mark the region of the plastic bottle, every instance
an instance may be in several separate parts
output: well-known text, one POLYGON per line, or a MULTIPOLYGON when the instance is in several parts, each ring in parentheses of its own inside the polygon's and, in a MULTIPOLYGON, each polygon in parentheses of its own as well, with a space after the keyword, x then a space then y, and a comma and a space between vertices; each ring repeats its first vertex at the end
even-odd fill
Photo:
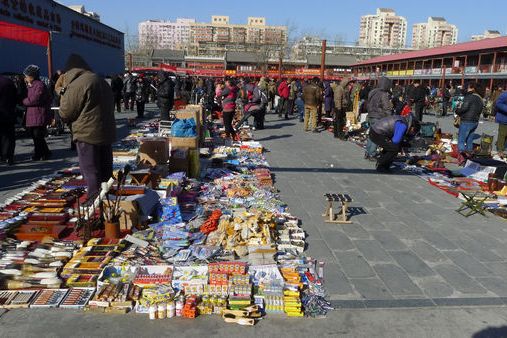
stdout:
POLYGON ((158 303, 158 308, 157 315, 158 319, 166 319, 167 307, 166 303, 160 303, 159 305, 158 303))
POLYGON ((176 302, 175 311, 176 317, 180 317, 182 316, 182 312, 184 305, 183 297, 180 297, 176 302))
POLYGON ((157 319, 157 306, 155 305, 151 305, 149 308, 149 316, 150 320, 154 320, 157 319))
POLYGON ((168 318, 172 318, 176 315, 175 311, 176 311, 175 303, 174 301, 170 301, 167 303, 167 307, 166 311, 167 313, 166 317, 168 318))

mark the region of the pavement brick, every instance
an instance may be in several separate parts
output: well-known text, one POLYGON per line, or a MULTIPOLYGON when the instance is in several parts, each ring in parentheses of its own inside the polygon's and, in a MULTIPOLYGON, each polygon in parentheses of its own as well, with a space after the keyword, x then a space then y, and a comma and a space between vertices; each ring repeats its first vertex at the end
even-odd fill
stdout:
POLYGON ((427 243, 423 241, 415 241, 410 247, 415 253, 425 261, 430 262, 442 262, 449 259, 439 251, 432 246, 427 243))
POLYGON ((334 263, 326 263, 325 268, 325 275, 324 275, 326 290, 330 295, 342 295, 354 293, 350 283, 338 264, 334 263))
POLYGON ((485 246, 481 243, 474 240, 457 240, 458 245, 462 248, 467 252, 477 259, 482 262, 495 262, 502 261, 505 260, 490 250, 485 246))
POLYGON ((371 233, 374 238, 380 243, 385 250, 390 251, 405 250, 407 249, 406 245, 397 238, 392 232, 388 231, 372 231, 371 233))
POLYGON ((499 276, 503 278, 507 279, 507 263, 505 262, 485 262, 484 265, 489 269, 495 273, 495 275, 499 276))
POLYGON ((505 248, 506 245, 488 234, 485 233, 481 231, 476 231, 472 232, 468 232, 467 235, 468 236, 487 247, 490 249, 498 249, 505 248))
POLYGON ((318 258, 318 259, 327 263, 335 263, 335 258, 331 251, 327 246, 324 240, 320 239, 313 239, 309 238, 311 239, 307 239, 308 250, 306 252, 307 255, 313 257, 318 258))
POLYGON ((419 288, 401 268, 395 265, 391 264, 379 264, 374 266, 374 269, 393 295, 423 295, 423 292, 419 288))
POLYGON ((353 285, 355 289, 363 298, 368 299, 392 299, 393 297, 386 286, 380 279, 376 278, 369 278, 367 279, 351 279, 350 281, 352 285, 353 285))
POLYGON ((452 242, 437 232, 433 231, 421 231, 421 234, 424 239, 429 243, 438 249, 445 250, 454 250, 458 249, 456 245, 452 242))
POLYGON ((471 276, 476 277, 488 277, 494 275, 494 273, 476 259, 462 251, 449 251, 444 253, 458 266, 471 276))
POLYGON ((422 289, 427 296, 431 298, 435 298, 450 297, 454 295, 455 290, 445 282, 433 279, 428 280, 424 279, 421 281, 417 281, 418 286, 422 289))
POLYGON ((485 289, 479 284, 469 276, 460 269, 454 265, 448 264, 442 264, 432 268, 436 271, 456 290, 466 294, 482 294, 487 293, 487 290, 485 289))
POLYGON ((431 276, 435 274, 435 272, 417 256, 413 253, 409 251, 399 251, 395 252, 390 252, 391 255, 396 261, 410 276, 421 277, 431 276))
POLYGON ((393 258, 387 253, 377 240, 354 240, 354 244, 366 259, 367 261, 372 262, 392 262, 393 258))
POLYGON ((368 239, 371 237, 368 231, 367 231, 361 226, 357 224, 346 224, 342 226, 343 231, 349 238, 354 239, 368 239))
POLYGON ((364 278, 371 277, 375 276, 375 273, 367 262, 362 256, 357 253, 351 252, 343 252, 333 251, 342 269, 345 273, 347 277, 352 278, 364 278))
POLYGON ((331 250, 336 250, 345 251, 355 249, 355 247, 349 238, 345 233, 338 231, 321 231, 321 235, 324 240, 327 244, 331 250))
POLYGON ((490 277, 488 278, 477 278, 478 281, 485 287, 496 294, 501 297, 507 297, 507 284, 505 280, 506 279, 495 277, 490 277))
POLYGON ((411 240, 415 240, 420 239, 422 238, 421 234, 417 232, 412 228, 408 227, 405 223, 392 221, 390 222, 382 222, 386 227, 388 229, 394 233, 395 233, 398 238, 411 240))

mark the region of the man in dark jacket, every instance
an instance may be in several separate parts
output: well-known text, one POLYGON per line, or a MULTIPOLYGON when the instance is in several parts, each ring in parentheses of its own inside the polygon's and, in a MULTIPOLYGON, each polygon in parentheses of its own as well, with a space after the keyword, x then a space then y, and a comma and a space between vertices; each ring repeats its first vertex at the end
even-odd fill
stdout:
POLYGON ((427 91, 425 87, 421 85, 419 80, 414 81, 414 87, 411 99, 412 99, 414 106, 414 110, 415 116, 421 123, 423 118, 423 113, 426 99, 426 95, 427 91))
POLYGON ((460 117, 460 122, 458 134, 458 150, 460 153, 473 151, 473 142, 475 134, 474 133, 478 126, 479 118, 483 110, 483 99, 479 94, 480 92, 478 83, 472 82, 468 84, 467 91, 465 95, 463 103, 460 108, 456 109, 455 113, 460 117))
POLYGON ((121 111, 121 103, 123 88, 124 85, 120 75, 116 75, 113 79, 111 83, 111 87, 113 94, 117 112, 120 113, 121 111))
POLYGON ((168 121, 170 112, 172 110, 174 103, 174 84, 172 80, 165 71, 159 71, 158 76, 159 82, 157 90, 157 104, 161 111, 160 115, 162 121, 168 121))
POLYGON ((303 89, 303 99, 305 107, 304 120, 304 130, 308 131, 312 130, 314 133, 318 133, 317 124, 317 120, 318 106, 322 104, 322 91, 319 85, 319 78, 315 77, 310 84, 307 84, 303 89))
POLYGON ((503 158, 504 156, 505 148, 507 137, 507 91, 503 91, 497 98, 495 101, 495 106, 492 108, 496 110, 495 120, 498 124, 497 147, 498 155, 503 158))
MULTIPOLYGON (((391 115, 393 109, 393 105, 390 99, 390 92, 392 85, 392 81, 386 77, 381 77, 378 84, 378 87, 370 91, 366 104, 368 116, 368 122, 371 129, 375 124, 375 123, 381 119, 391 115)), ((377 146, 369 137, 366 147, 365 158, 373 160, 376 154, 377 146)))
POLYGON ((125 110, 134 110, 136 84, 134 76, 129 72, 125 75, 125 79, 123 80, 123 84, 124 102, 125 110))
POLYGON ((6 77, 0 75, 0 121, 1 119, 0 128, 0 161, 5 161, 10 165, 14 165, 15 135, 16 105, 17 103, 17 91, 13 81, 6 77))
POLYGON ((78 55, 72 54, 67 61, 65 69, 65 77, 61 94, 60 113, 65 122, 72 123, 73 138, 76 144, 78 155, 80 170, 86 181, 88 189, 88 197, 94 197, 99 193, 102 182, 106 182, 111 178, 113 158, 111 145, 116 141, 116 127, 114 113, 114 103, 112 90, 108 83, 93 72, 85 61, 78 55))
POLYGON ((442 92, 442 116, 446 116, 447 115, 447 111, 451 97, 450 89, 451 89, 450 85, 446 85, 448 86, 445 86, 442 92))
POLYGON ((382 147, 382 152, 377 162, 376 170, 380 172, 390 172, 390 166, 400 150, 403 139, 407 134, 414 135, 417 133, 419 124, 411 115, 404 117, 397 115, 389 116, 379 120, 370 130, 369 138, 371 138, 374 143, 382 147))

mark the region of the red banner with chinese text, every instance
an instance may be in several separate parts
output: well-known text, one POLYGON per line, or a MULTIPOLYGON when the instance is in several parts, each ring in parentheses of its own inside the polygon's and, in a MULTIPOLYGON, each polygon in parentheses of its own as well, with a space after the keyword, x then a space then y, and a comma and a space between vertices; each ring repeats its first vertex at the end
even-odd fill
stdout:
POLYGON ((18 41, 27 43, 34 44, 46 47, 48 45, 49 37, 49 32, 35 29, 23 26, 5 22, 0 21, 0 38, 18 41))

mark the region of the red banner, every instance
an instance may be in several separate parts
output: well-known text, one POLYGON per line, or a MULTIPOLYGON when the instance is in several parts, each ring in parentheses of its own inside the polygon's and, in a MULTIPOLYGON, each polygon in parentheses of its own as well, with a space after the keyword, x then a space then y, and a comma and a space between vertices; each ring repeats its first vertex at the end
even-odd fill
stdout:
POLYGON ((49 32, 35 29, 23 26, 0 21, 0 38, 18 41, 43 46, 45 47, 48 46, 49 36, 49 32))

